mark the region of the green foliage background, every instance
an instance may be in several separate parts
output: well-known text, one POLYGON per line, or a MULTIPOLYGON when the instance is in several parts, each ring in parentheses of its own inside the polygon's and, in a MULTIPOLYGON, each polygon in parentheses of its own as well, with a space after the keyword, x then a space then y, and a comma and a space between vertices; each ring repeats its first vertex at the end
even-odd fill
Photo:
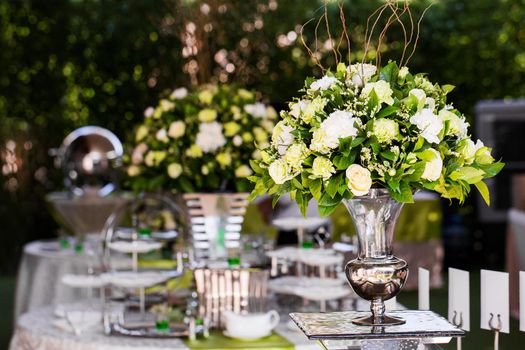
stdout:
MULTIPOLYGON (((0 165, 3 169, 9 139, 16 142, 15 154, 20 162, 16 173, 0 172, 0 272, 14 272, 22 243, 29 240, 53 235, 56 227, 44 209, 43 194, 61 187, 60 175, 53 167, 47 149, 58 146, 67 133, 80 125, 95 124, 109 128, 124 138, 141 118, 144 108, 155 103, 159 95, 176 86, 190 85, 190 80, 183 70, 186 59, 181 55, 182 45, 179 34, 187 11, 199 9, 204 3, 224 3, 231 7, 215 23, 217 30, 210 33, 207 42, 211 53, 223 49, 236 52, 230 58, 240 65, 227 79, 259 90, 277 108, 294 95, 306 76, 320 73, 297 40, 289 46, 276 45, 279 35, 285 35, 320 12, 321 0, 256 0, 238 1, 166 0, 158 1, 140 0, 118 1, 86 0, 57 0, 52 3, 34 0, 0 1, 0 165), (262 18, 264 25, 259 29, 244 30, 243 24, 262 18), (273 11, 261 11, 273 1, 278 5, 273 11), (248 38, 248 45, 240 50, 239 43, 248 38)), ((432 81, 455 84, 458 88, 450 95, 457 107, 472 117, 473 106, 478 99, 520 97, 525 91, 525 0, 440 0, 434 5, 423 20, 419 45, 410 65, 412 71, 430 72, 432 81)), ((381 1, 353 0, 346 4, 350 32, 353 38, 353 59, 362 55, 361 47, 366 19, 381 1)), ((393 28, 382 48, 384 59, 399 57, 400 28, 393 28)), ((311 24, 304 33, 307 41, 312 44, 314 28, 311 24)), ((419 14, 428 1, 414 1, 414 11, 419 14)), ((222 70, 209 56, 211 76, 222 70)), ((338 12, 334 6, 329 11, 332 23, 337 23, 338 12)), ((330 65, 334 59, 322 49, 323 63, 330 65)), ((368 58, 373 59, 376 51, 371 51, 368 58)))

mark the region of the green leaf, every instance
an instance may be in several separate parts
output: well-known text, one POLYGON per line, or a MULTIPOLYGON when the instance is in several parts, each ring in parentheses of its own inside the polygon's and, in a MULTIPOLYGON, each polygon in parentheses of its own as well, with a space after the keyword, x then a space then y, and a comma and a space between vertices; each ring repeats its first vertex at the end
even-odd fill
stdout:
POLYGON ((252 182, 258 182, 260 178, 259 176, 251 175, 252 176, 248 176, 247 179, 248 180, 252 182))
POLYGON ((364 142, 366 138, 364 137, 356 137, 352 140, 351 145, 352 149, 353 148, 359 145, 364 142))
POLYGON ((394 61, 392 61, 382 68, 380 72, 380 77, 381 79, 391 83, 395 82, 397 80, 398 72, 399 74, 399 69, 397 65, 394 61))
POLYGON ((395 106, 391 105, 393 106, 388 106, 384 108, 376 114, 376 118, 377 116, 379 118, 388 116, 398 111, 399 109, 399 107, 395 106))
POLYGON ((330 215, 337 209, 338 205, 333 205, 335 206, 320 206, 318 207, 318 211, 321 217, 326 217, 330 215))
POLYGON ((350 165, 354 163, 355 159, 355 153, 353 153, 346 157, 344 156, 338 156, 334 157, 333 163, 338 170, 346 170, 350 165))
POLYGON ((274 209, 277 204, 278 200, 279 200, 281 195, 275 195, 272 200, 272 209, 273 207, 274 209))
POLYGON ((480 182, 483 178, 484 174, 485 174, 483 170, 477 169, 473 167, 463 167, 458 169, 454 172, 454 176, 451 174, 451 179, 456 180, 461 180, 465 181, 470 184, 474 184, 480 182), (456 176, 456 172, 457 173, 457 177, 456 176))
POLYGON ((298 191, 296 195, 296 201, 301 212, 304 217, 308 216, 307 215, 308 204, 309 202, 311 197, 307 194, 303 193, 302 191, 298 191))
POLYGON ((420 180, 422 174, 423 174, 426 165, 425 162, 416 162, 409 170, 411 171, 404 178, 405 181, 410 182, 414 182, 420 180))
POLYGON ((320 215, 323 217, 330 215, 337 208, 341 201, 342 197, 338 194, 332 198, 326 191, 322 196, 319 202, 318 210, 320 215))
POLYGON ((441 86, 441 87, 444 93, 447 94, 454 90, 455 88, 455 86, 454 85, 446 84, 444 85, 441 86))
POLYGON ((425 140, 422 136, 419 136, 413 151, 415 152, 422 148, 424 144, 425 140))
POLYGON ((319 200, 321 197, 322 180, 320 179, 314 179, 316 180, 312 180, 309 185, 310 191, 313 197, 317 200, 319 200))
POLYGON ((369 95, 368 106, 368 108, 372 110, 373 109, 377 107, 379 103, 379 99, 374 89, 373 88, 369 95))
POLYGON ((333 198, 338 191, 340 184, 343 178, 341 177, 344 175, 340 174, 336 176, 331 178, 328 182, 328 184, 326 187, 326 192, 333 198))
POLYGON ((254 160, 250 160, 249 163, 251 167, 257 175, 258 174, 262 174, 264 171, 258 164, 258 162, 254 160))
POLYGON ((303 187, 301 183, 297 178, 293 178, 292 181, 292 185, 296 188, 302 190, 303 188, 303 187))
POLYGON ((398 157, 393 152, 389 151, 384 151, 380 153, 381 156, 386 159, 392 161, 396 161, 394 160, 398 157))
POLYGON ((341 196, 339 195, 332 197, 326 192, 325 191, 319 200, 319 205, 322 206, 330 206, 337 205, 339 204, 341 200, 341 196))
POLYGON ((398 191, 394 191, 390 189, 389 190, 390 193, 393 199, 400 202, 407 203, 412 203, 414 202, 412 192, 412 190, 410 186, 407 182, 403 181, 401 181, 399 186, 399 190, 398 191))
POLYGON ((489 207, 490 205, 490 193, 487 186, 483 181, 480 181, 474 184, 478 190, 484 200, 489 207))
POLYGON ((506 163, 498 162, 493 164, 485 165, 479 165, 479 168, 483 170, 485 174, 484 178, 488 178, 492 177, 496 175, 501 171, 505 164, 506 163))

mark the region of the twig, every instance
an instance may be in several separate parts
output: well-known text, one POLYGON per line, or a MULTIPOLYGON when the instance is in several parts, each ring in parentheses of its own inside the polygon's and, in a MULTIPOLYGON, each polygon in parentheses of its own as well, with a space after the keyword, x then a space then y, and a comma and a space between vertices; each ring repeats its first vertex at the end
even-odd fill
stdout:
POLYGON ((347 42, 348 58, 348 64, 352 63, 351 62, 351 44, 349 36, 346 25, 346 21, 343 8, 344 4, 344 2, 338 2, 338 4, 340 11, 340 17, 343 27, 343 33, 345 36, 347 42))
POLYGON ((420 32, 420 26, 421 22, 424 17, 426 13, 433 5, 432 1, 429 6, 426 7, 419 19, 417 25, 417 34, 414 42, 412 51, 408 58, 407 59, 405 65, 407 65, 415 52, 419 38, 420 32))
POLYGON ((303 34, 305 26, 315 19, 316 18, 309 19, 306 23, 301 26, 300 35, 301 41, 303 45, 312 59, 313 59, 316 65, 321 68, 322 72, 326 71, 325 70, 324 68, 319 61, 319 60, 306 43, 305 39, 303 34))
POLYGON ((372 36, 373 33, 376 26, 383 13, 389 5, 386 4, 379 7, 367 20, 367 28, 365 34, 365 39, 366 40, 365 48, 362 60, 362 65, 365 62, 372 36), (368 29, 370 19, 375 15, 378 11, 380 11, 371 29, 370 34, 367 39, 368 29))
POLYGON ((335 48, 335 44, 332 39, 332 36, 330 30, 329 20, 328 13, 328 9, 327 0, 325 0, 324 13, 326 28, 331 47, 335 57, 336 65, 339 63, 339 58, 337 54, 337 52, 335 48))

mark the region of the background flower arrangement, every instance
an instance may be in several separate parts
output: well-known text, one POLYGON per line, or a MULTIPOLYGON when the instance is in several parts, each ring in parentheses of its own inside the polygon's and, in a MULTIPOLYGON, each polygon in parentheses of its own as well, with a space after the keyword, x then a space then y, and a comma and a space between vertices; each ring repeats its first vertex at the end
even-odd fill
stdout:
POLYGON ((128 164, 127 171, 132 187, 136 191, 150 191, 160 188, 186 192, 247 191, 251 187, 246 178, 253 173, 247 164, 251 158, 261 158, 255 144, 264 149, 269 146, 269 134, 273 128, 277 114, 273 108, 257 101, 255 93, 228 85, 210 86, 191 92, 184 88, 175 89, 167 99, 161 99, 157 107, 149 107, 144 111, 145 121, 137 127, 133 145, 127 148, 131 151, 126 160, 128 164))
POLYGON ((493 159, 488 148, 478 139, 476 143, 470 138, 466 118, 447 101, 446 96, 455 87, 431 83, 424 74, 411 74, 406 66, 399 68, 395 62, 390 62, 378 72, 375 65, 355 64, 348 67, 341 62, 334 73, 329 71, 320 79, 307 79, 300 98, 289 104, 289 109, 281 112, 282 119, 273 130, 271 147, 261 148, 262 160, 254 160, 251 164, 256 174, 249 179, 256 184, 251 197, 266 193, 274 195, 274 204, 283 193, 289 192, 304 213, 309 201, 314 197, 318 202, 320 215, 328 215, 345 199, 366 195, 372 186, 387 188, 394 199, 401 202, 413 202, 413 192, 420 189, 434 190, 444 198, 464 201, 473 184, 489 204, 489 191, 482 180, 496 175, 504 164, 493 159))

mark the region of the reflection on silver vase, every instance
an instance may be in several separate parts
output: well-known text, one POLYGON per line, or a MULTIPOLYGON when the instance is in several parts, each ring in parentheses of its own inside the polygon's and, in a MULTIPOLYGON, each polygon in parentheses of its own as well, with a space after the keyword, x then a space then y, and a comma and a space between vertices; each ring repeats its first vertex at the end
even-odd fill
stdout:
POLYGON ((355 324, 371 326, 380 325, 386 326, 403 324, 405 320, 385 315, 385 306, 384 301, 392 298, 397 295, 405 283, 408 273, 407 262, 392 255, 392 247, 395 224, 403 204, 394 200, 385 189, 371 189, 368 195, 343 201, 353 220, 358 237, 358 258, 347 263, 345 270, 346 275, 354 291, 363 299, 371 301, 372 316, 353 320, 355 324))

